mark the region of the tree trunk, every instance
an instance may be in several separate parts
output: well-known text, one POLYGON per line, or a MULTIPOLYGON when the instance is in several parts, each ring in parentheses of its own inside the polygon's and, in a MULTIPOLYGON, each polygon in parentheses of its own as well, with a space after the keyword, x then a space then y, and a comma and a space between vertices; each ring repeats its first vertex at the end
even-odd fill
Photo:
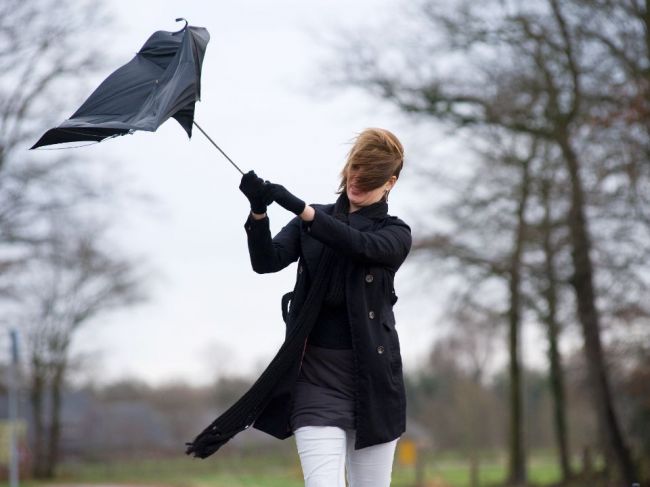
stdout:
POLYGON ((558 451, 558 458, 561 469, 563 481, 567 481, 571 476, 566 421, 566 409, 564 389, 564 378, 561 358, 558 346, 560 330, 557 320, 557 307, 558 283, 555 265, 555 250, 552 240, 552 221, 550 203, 550 183, 547 179, 542 184, 542 196, 544 207, 543 230, 543 248, 545 256, 545 272, 547 280, 547 286, 544 292, 544 298, 547 304, 547 313, 544 319, 546 323, 549 343, 549 359, 550 367, 549 382, 553 400, 553 408, 555 432, 558 451))
POLYGON ((469 453, 470 466, 470 470, 469 474, 470 478, 469 487, 480 487, 480 460, 478 450, 476 446, 472 446, 469 453))
POLYGON ((34 426, 34 436, 32 470, 34 478, 44 478, 44 465, 43 458, 44 454, 45 436, 43 417, 43 405, 45 378, 43 368, 37 360, 33 360, 31 387, 29 393, 33 416, 34 426))
POLYGON ((45 460, 45 476, 48 478, 54 478, 59 456, 59 449, 61 425, 61 420, 60 416, 63 381, 65 372, 65 363, 61 363, 56 365, 52 382, 52 410, 49 435, 47 443, 48 447, 45 460))
POLYGON ((510 278, 509 282, 510 306, 508 314, 509 320, 509 346, 510 362, 509 367, 510 389, 510 433, 509 452, 510 456, 508 482, 512 485, 526 485, 526 464, 524 444, 523 417, 519 336, 521 321, 521 264, 526 228, 525 213, 529 195, 529 161, 522 161, 521 193, 517 210, 517 224, 514 239, 510 265, 510 278))
POLYGON ((622 434, 612 400, 610 387, 606 369, 600 334, 599 314, 595 302, 595 294, 592 262, 590 253, 591 245, 585 215, 584 193, 579 172, 579 161, 566 136, 566 130, 560 132, 558 139, 570 177, 571 185, 571 207, 568 221, 572 246, 572 258, 574 269, 572 282, 576 295, 579 320, 582 328, 589 379, 598 421, 606 438, 603 448, 614 461, 621 479, 629 485, 638 480, 636 469, 622 434))

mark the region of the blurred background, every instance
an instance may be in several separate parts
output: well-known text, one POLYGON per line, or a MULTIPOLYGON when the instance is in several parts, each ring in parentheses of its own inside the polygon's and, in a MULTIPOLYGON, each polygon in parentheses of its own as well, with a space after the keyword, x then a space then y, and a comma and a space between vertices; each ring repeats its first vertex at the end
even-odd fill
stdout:
MULTIPOLYGON (((283 185, 309 203, 333 203, 339 175, 354 136, 366 127, 388 128, 405 145, 405 166, 389 201, 389 212, 412 225, 413 250, 396 276, 396 316, 407 391, 407 431, 397 445, 392 486, 650 485, 650 470, 650 3, 639 0, 434 1, 360 0, 179 2, 144 0, 2 0, 0 13, 0 470, 4 482, 31 484, 90 484, 180 486, 302 486, 303 480, 293 436, 283 442, 250 427, 205 461, 185 456, 185 444, 250 388, 285 339, 279 298, 293 288, 295 264, 277 274, 256 275, 250 265, 243 225, 250 208, 238 188, 240 175, 196 130, 190 140, 173 119, 157 130, 63 150, 27 150, 44 131, 68 118, 106 76, 131 59, 154 30, 178 30, 177 16, 210 31, 195 119, 241 168, 283 185)), ((293 216, 274 204, 268 210, 274 234, 293 216)))

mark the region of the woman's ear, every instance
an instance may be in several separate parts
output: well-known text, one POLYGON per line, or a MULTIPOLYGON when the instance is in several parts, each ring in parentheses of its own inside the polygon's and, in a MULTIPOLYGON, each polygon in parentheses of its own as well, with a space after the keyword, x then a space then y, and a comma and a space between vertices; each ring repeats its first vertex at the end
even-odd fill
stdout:
POLYGON ((389 183, 388 190, 391 190, 396 183, 397 179, 398 178, 394 175, 390 177, 388 181, 389 183))

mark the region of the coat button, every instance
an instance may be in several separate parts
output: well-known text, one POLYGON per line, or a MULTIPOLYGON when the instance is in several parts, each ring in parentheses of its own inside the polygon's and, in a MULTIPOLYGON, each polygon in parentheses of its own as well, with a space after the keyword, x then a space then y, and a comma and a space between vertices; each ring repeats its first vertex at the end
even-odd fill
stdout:
POLYGON ((377 348, 377 352, 378 354, 382 354, 384 351, 384 347, 381 345, 380 344, 377 348))
POLYGON ((370 310, 368 314, 368 315, 370 319, 374 319, 375 315, 374 311, 372 310, 370 310))
POLYGON ((303 267, 301 264, 298 269, 299 274, 301 274, 303 271, 303 267))
POLYGON ((365 276, 365 280, 368 284, 369 283, 373 282, 374 276, 372 274, 368 274, 365 276))

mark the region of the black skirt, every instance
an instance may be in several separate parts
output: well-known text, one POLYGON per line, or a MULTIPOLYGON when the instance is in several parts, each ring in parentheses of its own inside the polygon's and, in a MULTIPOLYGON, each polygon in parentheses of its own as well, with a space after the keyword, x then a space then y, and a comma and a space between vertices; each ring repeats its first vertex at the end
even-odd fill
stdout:
POLYGON ((290 426, 293 431, 302 426, 312 425, 317 426, 337 426, 344 429, 355 429, 354 404, 355 389, 353 349, 332 349, 313 345, 308 342, 305 352, 299 376, 295 384, 293 409, 291 415, 290 426))

